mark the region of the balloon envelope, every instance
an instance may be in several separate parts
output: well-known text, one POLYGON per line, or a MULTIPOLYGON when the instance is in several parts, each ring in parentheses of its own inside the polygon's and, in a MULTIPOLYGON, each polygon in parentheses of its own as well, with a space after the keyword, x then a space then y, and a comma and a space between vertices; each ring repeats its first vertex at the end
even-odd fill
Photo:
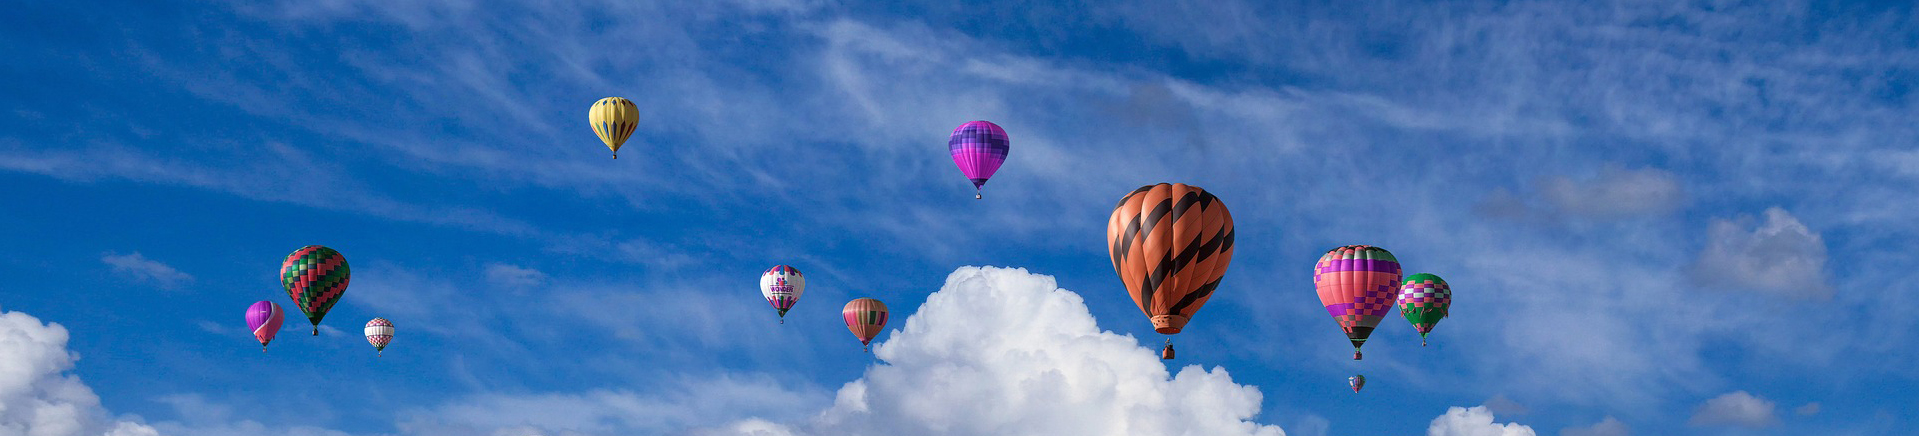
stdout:
POLYGON ((1349 245, 1330 250, 1317 262, 1313 278, 1318 295, 1323 305, 1344 331, 1355 348, 1354 360, 1362 358, 1359 351, 1379 322, 1393 307, 1401 276, 1401 266, 1390 252, 1381 248, 1363 245, 1349 245))
POLYGON ((779 316, 783 319, 784 314, 792 307, 803 294, 805 286, 805 279, 799 270, 786 265, 778 265, 763 273, 760 282, 760 287, 765 298, 778 312, 779 316))
POLYGON ((617 97, 606 97, 595 102, 589 112, 589 121, 596 134, 613 153, 617 159, 617 152, 636 130, 638 118, 636 105, 628 99, 617 97))
POLYGON ((1006 132, 999 126, 991 122, 980 120, 965 123, 955 129, 949 138, 949 149, 954 161, 964 174, 975 186, 979 190, 1004 162, 1010 151, 1010 141, 1006 132))
POLYGON ((1411 275, 1404 280, 1397 298, 1397 303, 1403 316, 1412 324, 1421 337, 1423 346, 1428 334, 1439 321, 1448 316, 1451 297, 1450 286, 1437 275, 1426 273, 1411 275))
POLYGON ((290 254, 284 259, 281 274, 283 285, 290 296, 314 326, 313 334, 317 336, 317 327, 327 312, 341 298, 350 280, 350 272, 347 262, 339 252, 327 247, 316 245, 310 245, 301 248, 290 254))
POLYGON ((374 318, 365 325, 364 332, 368 342, 376 348, 376 351, 383 351, 384 347, 390 343, 394 333, 394 327, 389 321, 383 318, 374 318))
POLYGON ((1365 379, 1363 375, 1356 375, 1349 378, 1349 384, 1354 392, 1359 392, 1365 383, 1365 379))
POLYGON ((865 346, 882 330, 888 319, 888 308, 878 300, 870 298, 860 298, 851 301, 845 305, 842 312, 844 321, 849 329, 865 346))
POLYGON ((1231 260, 1235 233, 1232 218, 1225 205, 1210 193, 1196 186, 1162 183, 1142 187, 1123 197, 1109 218, 1108 237, 1109 253, 1114 267, 1136 305, 1148 316, 1156 331, 1163 334, 1178 334, 1217 288, 1231 260))
POLYGON ((250 329, 263 348, 275 337, 282 326, 284 318, 284 311, 276 304, 269 301, 259 301, 250 306, 246 313, 246 320, 250 329))

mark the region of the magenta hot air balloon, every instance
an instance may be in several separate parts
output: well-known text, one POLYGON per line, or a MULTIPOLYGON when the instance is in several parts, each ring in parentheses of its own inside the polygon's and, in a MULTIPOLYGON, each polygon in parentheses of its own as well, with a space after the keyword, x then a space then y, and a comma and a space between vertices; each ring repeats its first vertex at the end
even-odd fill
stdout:
POLYGON ((956 164, 964 174, 976 186, 976 199, 983 198, 979 191, 987 181, 1005 161, 1010 149, 1010 142, 1007 133, 999 126, 991 122, 980 120, 965 123, 954 130, 949 139, 949 149, 956 164))
POLYGON ((260 301, 255 303, 247 310, 246 317, 247 322, 254 335, 261 345, 263 354, 265 353, 267 344, 276 336, 282 325, 284 318, 284 311, 276 304, 269 301, 260 301))

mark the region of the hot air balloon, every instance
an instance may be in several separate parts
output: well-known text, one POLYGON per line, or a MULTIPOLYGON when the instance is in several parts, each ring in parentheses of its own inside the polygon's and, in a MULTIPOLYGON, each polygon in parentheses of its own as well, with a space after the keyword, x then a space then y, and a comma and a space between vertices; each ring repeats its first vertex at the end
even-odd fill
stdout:
POLYGON ((1349 384, 1355 393, 1359 392, 1365 383, 1365 377, 1362 375, 1356 375, 1349 378, 1349 384))
POLYGON ((1350 245, 1329 250, 1316 264, 1313 280, 1321 302, 1342 328, 1355 348, 1354 360, 1362 359, 1360 349, 1380 321, 1391 309, 1401 277, 1401 266, 1390 252, 1381 248, 1363 245, 1350 245))
POLYGON ((1451 297, 1450 286, 1436 274, 1422 273, 1406 277, 1397 299, 1397 303, 1403 316, 1411 323, 1422 338, 1422 346, 1426 345, 1427 335, 1440 320, 1449 316, 1449 308, 1451 297))
POLYGON ((861 341, 864 350, 870 351, 869 343, 882 330, 888 319, 888 308, 878 300, 870 298, 860 298, 851 301, 844 306, 842 314, 845 322, 850 331, 861 341))
POLYGON ((964 174, 976 186, 976 199, 984 198, 979 190, 1004 162, 1010 150, 1010 143, 1008 135, 1000 126, 988 121, 979 120, 965 123, 956 128, 949 138, 949 149, 956 164, 964 174))
POLYGON ((376 355, 383 355, 383 350, 390 342, 393 336, 394 328, 392 324, 387 320, 383 318, 374 318, 367 323, 364 328, 364 332, 368 342, 376 348, 376 355))
POLYGON ((309 245, 296 250, 285 258, 281 271, 283 285, 290 296, 314 326, 313 335, 317 336, 317 327, 327 312, 341 297, 348 286, 350 275, 348 264, 342 255, 333 249, 317 245, 309 245))
POLYGON ((595 102, 589 112, 589 121, 596 134, 613 153, 613 158, 617 160, 617 152, 634 132, 637 126, 638 117, 636 105, 628 99, 617 97, 606 97, 595 102))
POLYGON ((805 287, 805 280, 801 272, 794 268, 786 265, 778 265, 763 273, 760 282, 762 293, 769 303, 777 310, 780 317, 780 324, 784 322, 783 317, 802 295, 805 287))
POLYGON ((284 313, 280 306, 269 301, 259 301, 250 306, 246 313, 246 320, 255 337, 261 344, 263 353, 265 353, 267 345, 277 334, 283 325, 284 313))
MULTIPOLYGON (((1160 183, 1139 188, 1123 197, 1113 211, 1109 221, 1108 234, 1109 253, 1114 267, 1136 305, 1148 316, 1157 333, 1178 334, 1196 312, 1204 305, 1219 284, 1231 260, 1235 233, 1231 215, 1221 201, 1202 188, 1181 184, 1160 183)), ((1162 358, 1172 357, 1170 339, 1162 358)))

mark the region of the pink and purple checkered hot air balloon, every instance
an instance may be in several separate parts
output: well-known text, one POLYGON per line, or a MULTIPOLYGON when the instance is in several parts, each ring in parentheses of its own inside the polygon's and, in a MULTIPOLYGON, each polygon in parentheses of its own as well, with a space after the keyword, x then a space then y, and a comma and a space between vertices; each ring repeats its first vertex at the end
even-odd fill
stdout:
POLYGON ((390 342, 395 331, 393 324, 389 321, 383 318, 374 318, 367 323, 364 328, 364 333, 369 343, 376 348, 376 355, 383 355, 383 350, 390 342))
POLYGON ((1313 278, 1318 295, 1323 305, 1346 333, 1355 349, 1354 360, 1362 359, 1360 349, 1378 324, 1393 308, 1402 273, 1400 265, 1391 253, 1381 248, 1363 245, 1349 245, 1330 250, 1317 261, 1313 278))
POLYGON ((980 191, 987 181, 1004 162, 1010 151, 1010 141, 1008 135, 1000 126, 988 121, 979 120, 965 123, 954 130, 949 139, 949 149, 956 164, 976 187, 976 199, 984 198, 980 191))
POLYGON ((1438 322, 1449 315, 1449 307, 1452 294, 1449 285, 1437 275, 1426 273, 1411 275, 1405 279, 1398 296, 1397 303, 1403 316, 1413 325, 1421 337, 1422 347, 1426 345, 1427 336, 1438 322))
POLYGON ((256 339, 260 342, 263 352, 265 354, 267 345, 277 334, 277 332, 281 329, 285 314, 281 307, 269 301, 259 301, 250 306, 246 313, 246 320, 256 339))
POLYGON ((760 286, 764 297, 778 312, 780 319, 780 323, 784 323, 784 316, 803 294, 805 286, 805 279, 799 270, 786 265, 778 265, 763 273, 760 282, 760 286))

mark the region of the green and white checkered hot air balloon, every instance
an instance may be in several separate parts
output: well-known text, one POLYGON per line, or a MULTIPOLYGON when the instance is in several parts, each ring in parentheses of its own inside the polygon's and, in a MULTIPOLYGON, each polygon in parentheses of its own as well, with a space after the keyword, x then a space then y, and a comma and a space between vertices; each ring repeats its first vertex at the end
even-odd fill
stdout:
POLYGON ((1448 316, 1451 297, 1450 287, 1443 279, 1436 275, 1428 273, 1422 273, 1407 277, 1404 281, 1397 299, 1397 304, 1403 316, 1411 323, 1422 338, 1422 347, 1426 344, 1427 336, 1438 322, 1448 316))

